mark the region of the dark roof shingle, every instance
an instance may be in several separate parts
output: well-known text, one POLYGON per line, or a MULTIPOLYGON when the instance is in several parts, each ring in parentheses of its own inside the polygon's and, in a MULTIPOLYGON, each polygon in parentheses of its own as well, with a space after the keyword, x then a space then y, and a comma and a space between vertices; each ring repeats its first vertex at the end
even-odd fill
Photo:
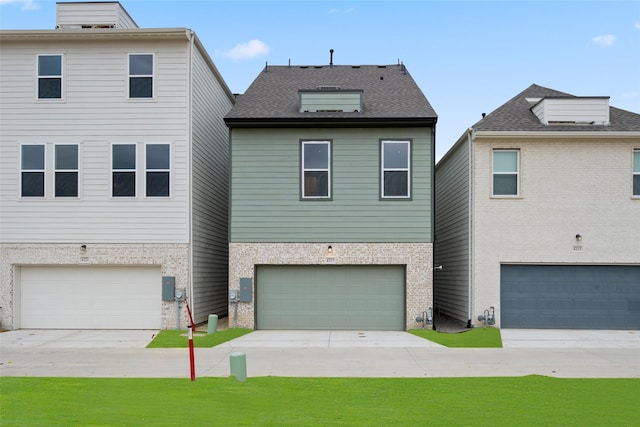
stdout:
POLYGON ((425 96, 406 69, 405 65, 388 65, 384 66, 370 65, 357 66, 335 65, 322 66, 267 66, 252 83, 244 94, 239 96, 236 103, 224 119, 229 124, 254 121, 267 122, 272 120, 291 122, 299 121, 330 120, 335 122, 360 120, 365 121, 386 120, 394 120, 437 121, 437 115, 425 96), (299 90, 314 90, 322 86, 337 86, 344 90, 363 90, 363 112, 328 112, 311 113, 299 111, 299 90))
POLYGON ((571 131, 575 132, 586 131, 616 132, 625 131, 640 131, 640 114, 638 114, 610 106, 610 125, 544 125, 531 110, 531 105, 526 98, 565 97, 576 97, 576 96, 533 84, 476 123, 471 127, 477 131, 544 131, 571 131))

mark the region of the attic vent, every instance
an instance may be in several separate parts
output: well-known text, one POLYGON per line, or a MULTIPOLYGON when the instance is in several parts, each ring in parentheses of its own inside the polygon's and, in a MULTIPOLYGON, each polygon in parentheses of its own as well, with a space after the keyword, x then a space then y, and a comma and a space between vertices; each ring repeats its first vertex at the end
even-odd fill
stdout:
POLYGON ((319 86, 313 90, 299 90, 299 112, 318 112, 327 113, 350 112, 361 112, 363 103, 362 98, 363 93, 362 90, 340 90, 340 88, 335 86, 319 86))
POLYGON ((542 99, 537 103, 531 107, 531 111, 537 116, 541 123, 548 125, 609 125, 609 97, 548 97, 542 99))

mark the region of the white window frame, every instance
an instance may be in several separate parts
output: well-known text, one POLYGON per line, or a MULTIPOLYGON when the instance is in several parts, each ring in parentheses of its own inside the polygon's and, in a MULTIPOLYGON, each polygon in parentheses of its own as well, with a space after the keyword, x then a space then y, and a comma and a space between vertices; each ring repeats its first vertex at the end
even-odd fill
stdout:
POLYGON ((172 197, 173 171, 172 173, 173 165, 173 149, 172 144, 159 142, 155 142, 153 143, 145 143, 144 146, 143 160, 144 164, 144 187, 144 197, 152 199, 161 198, 168 198, 172 197), (147 163, 147 151, 149 145, 167 145, 169 148, 169 169, 149 169, 147 163), (147 195, 147 172, 169 172, 168 187, 168 196, 151 196, 147 195))
POLYGON ((80 149, 81 149, 79 144, 67 143, 56 143, 53 147, 53 194, 54 198, 59 199, 76 199, 80 198, 81 185, 80 168, 80 164, 81 156, 80 149), (57 176, 58 172, 63 173, 76 173, 76 182, 77 190, 75 196, 57 196, 56 190, 57 176), (77 158, 76 157, 77 169, 59 169, 56 161, 57 159, 57 146, 75 146, 77 158))
POLYGON ((632 198, 636 199, 640 199, 640 193, 635 195, 634 190, 634 180, 636 176, 640 176, 640 170, 636 170, 635 167, 636 157, 637 155, 640 160, 640 149, 633 149, 632 154, 632 179, 631 186, 632 198))
POLYGON ((127 53, 127 72, 126 87, 127 99, 134 101, 147 101, 156 99, 156 58, 154 53, 146 53, 139 52, 135 53, 127 53), (153 80, 151 84, 152 96, 150 97, 131 97, 131 78, 139 78, 141 77, 149 77, 153 80), (130 70, 131 58, 133 56, 152 56, 152 74, 131 74, 130 70))
POLYGON ((59 53, 43 53, 36 55, 36 65, 35 69, 36 73, 36 78, 35 97, 37 101, 42 102, 59 102, 64 100, 65 84, 64 79, 65 59, 63 54, 59 53), (41 78, 58 78, 60 81, 60 98, 40 98, 39 84, 41 78), (40 57, 60 57, 60 75, 54 75, 40 74, 40 57))
POLYGON ((490 177, 491 185, 491 198, 521 198, 521 153, 520 149, 512 148, 493 148, 491 151, 491 173, 490 177), (496 172, 494 162, 496 152, 515 152, 517 156, 516 165, 516 172, 496 172), (494 183, 494 179, 495 175, 516 175, 516 194, 495 194, 494 183))
POLYGON ((328 200, 332 198, 332 178, 331 173, 332 153, 331 140, 305 140, 301 142, 301 165, 300 163, 301 171, 301 198, 307 200, 328 200), (309 196, 305 194, 305 172, 327 172, 327 196, 309 196), (305 168, 305 149, 306 145, 312 145, 310 144, 317 145, 322 144, 327 146, 327 168, 305 168))
POLYGON ((411 161, 412 157, 411 150, 412 140, 380 140, 380 195, 381 199, 411 199, 412 195, 412 187, 411 183, 412 179, 411 168, 411 161), (384 155, 385 149, 384 150, 386 144, 397 144, 402 143, 407 145, 407 168, 385 168, 385 159, 384 155), (395 171, 407 172, 407 195, 405 196, 385 195, 385 172, 392 172, 395 171))
POLYGON ((47 148, 46 144, 42 143, 26 143, 19 145, 19 151, 20 155, 19 160, 20 164, 18 193, 20 198, 26 200, 41 200, 46 198, 47 194, 47 175, 46 171, 47 167, 47 148), (22 179, 23 173, 42 173, 43 177, 43 196, 23 196, 22 185, 22 179), (23 146, 43 146, 43 169, 23 169, 23 146))
MULTIPOLYGON (((138 144, 132 143, 122 142, 124 143, 111 143, 110 156, 111 173, 110 178, 110 197, 114 199, 129 199, 137 197, 138 193, 138 185, 139 181, 138 164, 139 157, 138 148, 138 144), (113 190, 113 178, 114 174, 120 172, 134 172, 134 192, 133 196, 118 196, 114 195, 113 190), (115 169, 113 166, 113 150, 114 146, 133 146, 134 148, 135 160, 133 169, 115 169)), ((145 153, 146 156, 146 150, 145 153)))

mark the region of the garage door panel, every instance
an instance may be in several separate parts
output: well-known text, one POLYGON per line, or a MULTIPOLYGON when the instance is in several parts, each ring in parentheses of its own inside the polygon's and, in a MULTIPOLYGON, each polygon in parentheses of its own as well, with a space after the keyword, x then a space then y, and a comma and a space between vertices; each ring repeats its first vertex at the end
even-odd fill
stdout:
POLYGON ((405 322, 404 307, 404 266, 258 266, 256 276, 256 324, 259 329, 377 329, 402 330, 405 322))
POLYGON ((640 300, 640 266, 621 266, 519 265, 502 265, 501 270, 501 326, 507 328, 561 328, 584 329, 640 329, 640 310, 633 308, 633 301, 640 300))
POLYGON ((20 272, 20 328, 96 329, 159 329, 161 320, 161 277, 160 268, 152 266, 134 267, 90 266, 24 266, 20 272))

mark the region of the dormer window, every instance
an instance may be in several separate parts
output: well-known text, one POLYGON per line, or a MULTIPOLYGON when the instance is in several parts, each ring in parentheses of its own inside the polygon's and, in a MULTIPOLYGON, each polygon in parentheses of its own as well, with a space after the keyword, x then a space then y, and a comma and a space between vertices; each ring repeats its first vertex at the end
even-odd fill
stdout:
POLYGON ((363 107, 362 98, 363 90, 346 90, 342 89, 338 86, 328 86, 319 86, 315 89, 311 90, 303 90, 299 91, 300 112, 305 113, 309 112, 330 113, 353 112, 361 112, 363 107))
MULTIPOLYGON (((537 116, 541 123, 548 125, 609 125, 609 97, 549 97, 537 100, 531 108, 531 111, 537 116)), ((526 100, 530 103, 535 100, 529 98, 526 100)))

